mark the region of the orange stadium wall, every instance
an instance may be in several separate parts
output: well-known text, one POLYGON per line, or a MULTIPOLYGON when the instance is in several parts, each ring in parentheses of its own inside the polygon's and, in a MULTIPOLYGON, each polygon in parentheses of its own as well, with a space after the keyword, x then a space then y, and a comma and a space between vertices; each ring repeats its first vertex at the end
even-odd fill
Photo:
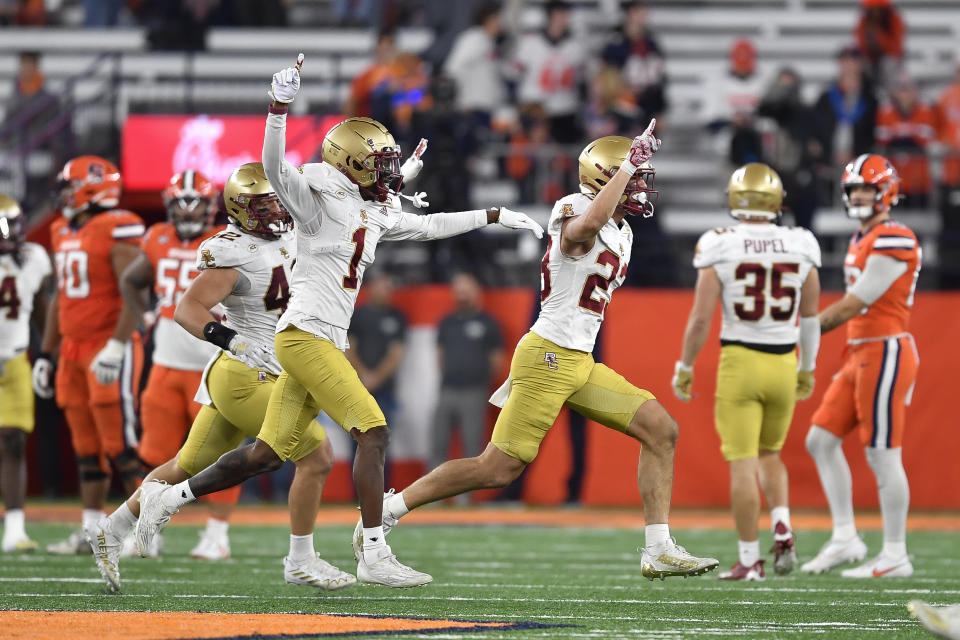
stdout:
MULTIPOLYGON (((608 308, 603 340, 603 360, 633 382, 654 392, 680 424, 673 503, 680 506, 726 506, 728 502, 728 477, 713 424, 713 397, 718 354, 719 310, 714 320, 713 334, 695 366, 695 398, 689 405, 676 400, 669 385, 692 298, 692 291, 626 289, 617 292, 614 303, 608 308)), ((960 316, 960 292, 919 292, 911 326, 920 351, 921 363, 904 445, 904 462, 911 485, 911 507, 925 509, 960 509, 960 466, 955 461, 960 445, 960 423, 952 399, 960 369, 960 341, 952 330, 960 316)), ((586 468, 582 501, 592 505, 638 505, 640 500, 636 484, 636 467, 639 445, 599 425, 588 425, 586 468)), ((813 462, 804 448, 804 439, 813 413, 833 373, 839 369, 846 346, 842 329, 823 337, 814 398, 799 404, 783 454, 790 473, 791 504, 800 507, 826 507, 813 462)), ((566 417, 562 414, 542 445, 540 454, 527 471, 523 499, 532 504, 559 504, 566 498, 566 480, 570 467, 566 417)), ((529 326, 534 300, 532 290, 518 288, 487 291, 483 306, 500 321, 508 354, 529 326)), ((434 324, 453 307, 451 296, 444 285, 401 288, 394 302, 407 313, 412 328, 434 324)), ((854 481, 854 498, 856 506, 877 507, 876 484, 857 439, 850 437, 845 445, 854 481)), ((341 463, 327 486, 326 499, 348 499, 351 495, 348 463, 341 463)), ((393 483, 399 490, 422 472, 422 461, 394 460, 393 483)), ((839 293, 825 293, 821 307, 840 298, 839 293)), ((487 416, 492 429, 495 410, 487 416)))

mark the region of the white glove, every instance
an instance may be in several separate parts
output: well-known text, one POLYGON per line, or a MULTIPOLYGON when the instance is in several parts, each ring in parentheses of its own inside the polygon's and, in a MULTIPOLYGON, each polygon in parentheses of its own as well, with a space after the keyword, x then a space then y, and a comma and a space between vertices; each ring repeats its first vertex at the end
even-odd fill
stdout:
POLYGON ((53 375, 54 367, 52 362, 47 356, 38 356, 33 366, 32 373, 32 380, 33 388, 37 396, 46 399, 53 398, 54 394, 53 381, 53 375))
POLYGON ((649 160, 659 149, 662 142, 653 135, 653 131, 657 120, 654 117, 650 122, 646 130, 640 135, 634 138, 632 145, 619 170, 627 172, 632 177, 640 165, 649 160))
POLYGON ((682 401, 687 402, 693 397, 691 391, 693 379, 693 372, 691 367, 687 367, 682 361, 677 361, 675 365, 675 371, 671 383, 673 389, 676 396, 682 401))
POLYGON ((426 199, 428 196, 426 192, 417 192, 412 196, 400 193, 400 196, 408 200, 417 208, 422 209, 428 207, 429 203, 426 199))
POLYGON ((422 155, 425 151, 427 147, 427 139, 421 138, 416 148, 411 156, 405 161, 401 167, 401 173, 405 182, 412 180, 418 176, 423 166, 422 155))
POLYGON ((269 369, 268 364, 270 362, 272 354, 269 348, 261 344, 247 338, 238 333, 231 340, 229 344, 229 351, 234 355, 242 362, 252 369, 269 369))
POLYGON ((95 357, 89 369, 95 374, 97 381, 101 384, 109 384, 115 382, 119 379, 122 362, 124 357, 125 343, 115 339, 111 338, 95 357))
POLYGON ((305 55, 301 52, 298 56, 296 66, 286 68, 281 71, 274 74, 272 80, 271 91, 267 93, 276 101, 282 103, 292 103, 300 87, 300 69, 305 55))
POLYGON ((532 231, 538 239, 542 238, 544 230, 538 223, 522 212, 513 211, 505 207, 500 207, 499 214, 498 223, 508 228, 521 230, 526 229, 532 231))

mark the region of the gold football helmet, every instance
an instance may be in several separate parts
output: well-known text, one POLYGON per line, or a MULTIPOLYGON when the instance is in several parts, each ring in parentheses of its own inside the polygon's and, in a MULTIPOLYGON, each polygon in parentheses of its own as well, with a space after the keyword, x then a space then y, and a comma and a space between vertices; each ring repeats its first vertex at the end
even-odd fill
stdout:
POLYGON ((223 191, 224 202, 229 218, 245 232, 266 237, 276 237, 293 228, 293 218, 280 201, 266 176, 261 162, 243 164, 233 172, 225 184, 223 191))
POLYGON ((402 187, 403 177, 400 171, 401 152, 392 134, 378 121, 365 117, 351 117, 335 126, 326 134, 322 146, 322 157, 324 161, 337 168, 359 187, 363 197, 383 202, 392 194, 398 193, 402 187))
MULTIPOLYGON (((579 157, 579 170, 580 192, 589 197, 594 197, 611 178, 621 165, 632 145, 632 139, 620 136, 604 136, 590 143, 584 148, 579 157)), ((649 161, 641 165, 625 189, 619 206, 632 215, 652 216, 660 193, 654 189, 655 170, 649 161)))
POLYGON ((23 215, 19 204, 12 198, 0 193, 0 254, 9 254, 18 252, 24 240, 25 233, 23 215))
POLYGON ((734 171, 728 183, 727 193, 731 216, 736 218, 745 217, 755 217, 776 220, 779 216, 785 192, 779 175, 768 165, 761 163, 749 163, 734 171))

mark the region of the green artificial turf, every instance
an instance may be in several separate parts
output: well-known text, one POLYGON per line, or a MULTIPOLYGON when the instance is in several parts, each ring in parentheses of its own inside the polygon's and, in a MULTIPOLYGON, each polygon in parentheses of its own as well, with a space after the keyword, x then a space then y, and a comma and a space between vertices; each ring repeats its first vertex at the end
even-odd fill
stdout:
MULTIPOLYGON (((330 593, 284 583, 281 560, 287 549, 287 529, 274 526, 232 526, 232 559, 219 564, 192 560, 186 555, 197 539, 197 528, 173 526, 165 532, 165 553, 161 559, 127 559, 122 562, 123 591, 112 595, 101 582, 90 556, 55 557, 44 553, 0 556, 0 609, 339 613, 539 623, 564 626, 464 634, 416 634, 412 637, 553 638, 892 638, 923 638, 926 632, 909 616, 905 604, 916 597, 940 604, 960 602, 960 560, 956 533, 914 532, 908 537, 916 573, 909 579, 846 580, 837 575, 807 576, 797 572, 782 578, 771 573, 764 583, 720 583, 713 572, 702 577, 651 582, 641 577, 637 548, 643 533, 629 530, 550 527, 399 526, 389 539, 400 560, 434 575, 434 584, 416 589, 358 586, 330 593)), ((733 531, 675 531, 678 541, 696 554, 719 557, 723 569, 735 562, 736 542, 733 531)), ((349 543, 350 527, 318 527, 315 545, 327 560, 354 574, 356 569, 349 543)), ((799 532, 797 541, 802 561, 812 556, 826 539, 827 532, 799 532)), ((29 524, 30 534, 43 545, 69 533, 65 525, 29 524)), ((871 532, 865 535, 872 554, 879 550, 880 533, 871 532)), ((768 536, 761 536, 761 545, 769 544, 768 536)))

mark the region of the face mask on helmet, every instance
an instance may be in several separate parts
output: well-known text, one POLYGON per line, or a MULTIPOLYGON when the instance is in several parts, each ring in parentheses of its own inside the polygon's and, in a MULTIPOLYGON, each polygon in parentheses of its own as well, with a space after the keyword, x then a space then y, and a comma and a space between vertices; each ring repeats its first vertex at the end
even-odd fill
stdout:
POLYGON ((242 194, 231 201, 247 213, 247 225, 241 225, 247 232, 270 237, 277 237, 293 228, 293 220, 291 215, 284 207, 277 196, 272 193, 249 196, 242 194))
POLYGON ((655 170, 651 168, 640 168, 627 184, 619 206, 625 210, 629 215, 639 215, 645 218, 653 217, 660 193, 654 188, 655 170))
POLYGON ((11 254, 19 252, 24 236, 21 216, 12 217, 0 216, 0 254, 11 254))
POLYGON ((880 190, 876 186, 860 183, 844 184, 842 199, 845 206, 848 217, 856 219, 867 219, 878 213, 878 204, 881 198, 880 190), (869 191, 870 195, 866 197, 859 195, 853 195, 854 190, 860 190, 869 191))
POLYGON ((212 205, 211 200, 194 196, 183 196, 169 200, 167 204, 167 210, 170 223, 174 225, 178 235, 185 240, 201 235, 211 222, 212 205))
POLYGON ((373 152, 365 159, 363 164, 373 169, 375 173, 375 182, 369 189, 375 200, 383 202, 391 195, 399 193, 403 183, 403 176, 400 170, 400 161, 401 153, 399 147, 385 147, 381 151, 373 152))

